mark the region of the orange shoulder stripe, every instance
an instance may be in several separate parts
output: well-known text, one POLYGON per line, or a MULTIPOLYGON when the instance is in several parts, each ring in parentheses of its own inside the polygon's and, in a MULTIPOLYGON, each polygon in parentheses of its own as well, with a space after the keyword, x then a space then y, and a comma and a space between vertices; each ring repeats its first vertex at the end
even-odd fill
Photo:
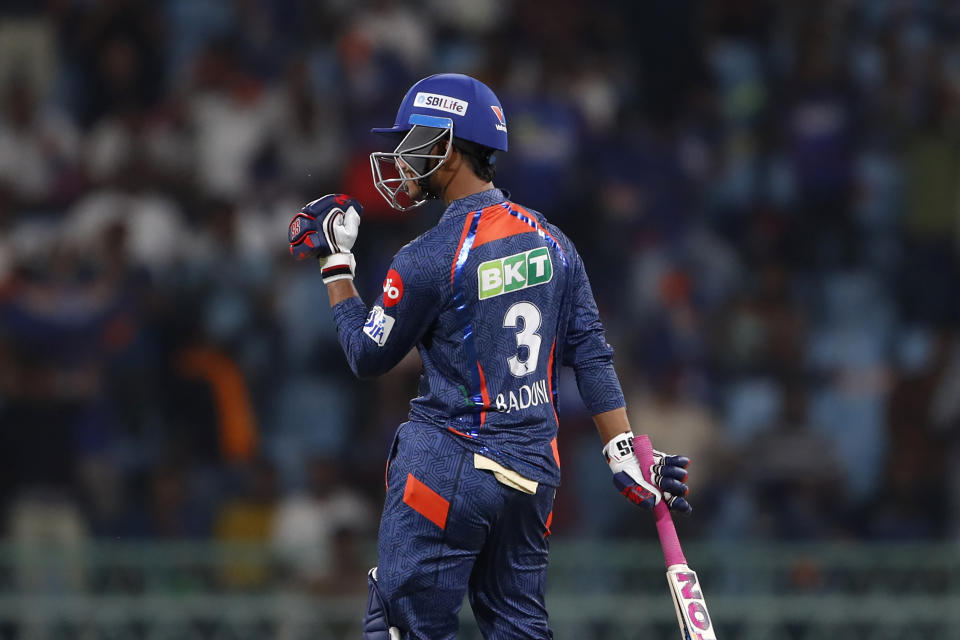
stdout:
POLYGON ((519 234, 538 231, 509 213, 500 203, 484 209, 479 223, 473 247, 476 247, 489 242, 519 234))

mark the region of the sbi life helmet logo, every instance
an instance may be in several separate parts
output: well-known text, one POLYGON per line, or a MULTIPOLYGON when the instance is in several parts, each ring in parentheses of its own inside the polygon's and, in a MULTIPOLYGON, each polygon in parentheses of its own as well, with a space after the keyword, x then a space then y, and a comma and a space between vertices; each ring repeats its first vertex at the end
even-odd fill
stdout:
POLYGON ((553 269, 548 249, 544 246, 536 249, 481 263, 478 268, 478 295, 481 300, 543 284, 551 280, 553 269))
POLYGON ((467 101, 444 95, 422 92, 418 92, 414 100, 414 106, 430 108, 463 116, 466 114, 469 104, 467 101))

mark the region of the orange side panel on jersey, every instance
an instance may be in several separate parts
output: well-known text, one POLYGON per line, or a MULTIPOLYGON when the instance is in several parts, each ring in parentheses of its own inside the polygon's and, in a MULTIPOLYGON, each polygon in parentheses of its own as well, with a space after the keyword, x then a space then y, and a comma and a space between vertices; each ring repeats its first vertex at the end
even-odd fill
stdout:
POLYGON ((467 216, 465 220, 463 229, 461 234, 460 239, 453 257, 453 261, 451 267, 451 271, 450 280, 452 286, 455 278, 456 266, 462 248, 468 234, 471 222, 471 216, 467 216))
POLYGON ((487 411, 486 410, 490 403, 489 395, 483 370, 478 360, 477 365, 481 387, 481 395, 484 408, 480 415, 480 426, 482 427, 485 421, 487 411))
POLYGON ((408 474, 403 497, 403 502, 409 506, 439 527, 444 530, 449 509, 449 502, 411 474, 408 474))
POLYGON ((510 212, 500 204, 485 208, 482 212, 473 246, 477 247, 492 241, 524 233, 534 232, 538 231, 509 213, 510 212))
POLYGON ((559 429, 559 419, 556 412, 556 408, 553 404, 553 393, 552 382, 554 370, 554 355, 556 343, 556 339, 554 339, 551 348, 548 363, 547 375, 549 399, 553 408, 556 423, 559 429))
MULTIPOLYGON (((555 420, 559 430, 559 419, 556 412, 556 408, 553 404, 553 390, 552 385, 556 339, 554 339, 551 348, 548 364, 547 374, 549 398, 554 412, 555 420)), ((551 441, 551 447, 554 458, 559 468, 561 466, 557 441, 555 436, 551 441)))

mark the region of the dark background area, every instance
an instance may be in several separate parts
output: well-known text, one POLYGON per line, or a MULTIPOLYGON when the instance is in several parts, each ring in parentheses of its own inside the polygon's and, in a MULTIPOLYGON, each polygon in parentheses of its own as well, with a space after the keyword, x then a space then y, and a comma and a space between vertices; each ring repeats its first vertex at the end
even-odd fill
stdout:
MULTIPOLYGON (((960 3, 953 1, 571 1, 432 0, 420 3, 294 0, 6 1, 0 9, 0 491, 3 533, 12 540, 207 540, 263 542, 282 552, 313 545, 312 556, 290 554, 308 581, 334 581, 350 551, 374 536, 387 446, 417 385, 415 358, 375 383, 353 381, 341 354, 318 269, 289 259, 285 225, 303 203, 330 192, 350 192, 366 205, 357 249, 359 291, 372 302, 394 252, 438 218, 435 204, 404 216, 391 211, 372 187, 366 154, 380 148, 368 129, 391 124, 404 91, 419 78, 445 70, 472 74, 492 86, 504 105, 512 150, 499 159, 496 184, 561 227, 582 251, 613 347, 635 431, 649 433, 658 448, 691 454, 694 518, 681 524, 684 536, 713 540, 949 540, 957 537, 960 496, 960 362, 957 242, 960 229, 960 3)), ((561 380, 560 451, 565 471, 553 531, 570 538, 649 536, 611 486, 598 439, 569 376, 561 380)))

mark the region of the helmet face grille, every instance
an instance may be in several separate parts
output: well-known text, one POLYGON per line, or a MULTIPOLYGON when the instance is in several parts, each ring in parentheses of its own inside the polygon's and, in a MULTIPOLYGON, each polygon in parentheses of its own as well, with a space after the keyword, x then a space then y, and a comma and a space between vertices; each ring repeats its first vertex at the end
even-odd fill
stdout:
POLYGON ((418 182, 435 172, 448 159, 454 138, 452 126, 440 128, 418 125, 414 125, 407 133, 393 152, 376 152, 369 155, 375 188, 395 210, 405 211, 420 206, 429 198, 422 188, 421 197, 414 199, 410 197, 407 184, 411 182, 418 182), (445 140, 447 141, 443 154, 431 153, 436 145, 445 140), (431 161, 437 161, 431 168, 431 161))

